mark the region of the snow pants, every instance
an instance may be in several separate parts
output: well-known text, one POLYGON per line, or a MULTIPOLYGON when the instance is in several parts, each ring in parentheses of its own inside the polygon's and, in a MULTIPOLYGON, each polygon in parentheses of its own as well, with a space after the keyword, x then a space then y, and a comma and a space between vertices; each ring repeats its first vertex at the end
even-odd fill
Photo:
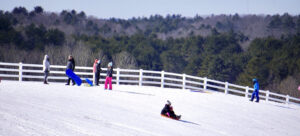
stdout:
POLYGON ((69 78, 68 77, 67 84, 68 85, 69 85, 71 80, 72 80, 73 85, 75 85, 75 81, 73 79, 69 78))
POLYGON ((260 91, 256 90, 252 93, 251 100, 252 102, 254 98, 256 95, 256 102, 259 102, 259 92, 260 91))
POLYGON ((101 72, 98 72, 94 73, 95 75, 94 81, 95 85, 99 85, 100 73, 101 72))
POLYGON ((48 79, 49 71, 45 71, 44 74, 44 83, 48 81, 48 79))
POLYGON ((177 119, 177 115, 173 112, 175 111, 170 111, 166 114, 169 114, 169 118, 170 117, 174 119, 177 119))
POLYGON ((105 84, 105 89, 107 89, 107 85, 109 82, 109 90, 112 90, 112 77, 106 77, 105 84))

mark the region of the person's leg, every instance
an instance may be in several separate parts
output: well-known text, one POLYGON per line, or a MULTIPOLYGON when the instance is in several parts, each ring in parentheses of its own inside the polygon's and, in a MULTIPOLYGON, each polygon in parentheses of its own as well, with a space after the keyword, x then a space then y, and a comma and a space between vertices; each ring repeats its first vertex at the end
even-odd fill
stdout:
POLYGON ((46 72, 45 70, 44 75, 44 83, 46 84, 47 83, 47 79, 49 72, 46 72))
POLYGON ((109 90, 112 90, 112 77, 109 77, 109 90))
POLYGON ((48 73, 44 72, 44 84, 46 81, 46 74, 48 73))
POLYGON ((175 111, 170 111, 169 114, 171 118, 177 119, 177 117, 175 113, 173 112, 175 111))
POLYGON ((72 85, 75 85, 75 80, 72 79, 72 85))
POLYGON ((67 85, 71 84, 70 83, 71 78, 68 78, 66 86, 67 85))
POLYGON ((250 101, 253 101, 255 94, 255 90, 252 94, 250 101))
POLYGON ((259 93, 260 92, 256 91, 256 102, 259 102, 259 93))
POLYGON ((108 79, 110 77, 106 77, 105 84, 105 89, 107 89, 108 79))
POLYGON ((99 83, 99 73, 96 73, 95 78, 95 85, 97 85, 98 87, 99 83))
POLYGON ((49 73, 48 71, 46 75, 46 81, 45 79, 46 83, 48 83, 48 79, 49 73))

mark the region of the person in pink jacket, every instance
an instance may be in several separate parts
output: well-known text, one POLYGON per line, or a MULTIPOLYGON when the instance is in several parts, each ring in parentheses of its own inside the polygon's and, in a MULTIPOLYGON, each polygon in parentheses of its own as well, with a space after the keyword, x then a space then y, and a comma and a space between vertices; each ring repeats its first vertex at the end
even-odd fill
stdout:
POLYGON ((113 70, 113 66, 111 61, 108 65, 107 72, 107 74, 105 82, 105 88, 104 88, 106 91, 107 87, 108 82, 109 84, 109 90, 112 90, 112 84, 113 70))

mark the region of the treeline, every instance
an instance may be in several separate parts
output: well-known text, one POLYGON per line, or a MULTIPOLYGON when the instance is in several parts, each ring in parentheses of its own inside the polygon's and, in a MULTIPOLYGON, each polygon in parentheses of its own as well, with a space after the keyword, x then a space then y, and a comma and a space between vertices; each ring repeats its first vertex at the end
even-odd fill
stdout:
MULTIPOLYGON (((134 17, 126 20, 124 19, 113 18, 107 19, 100 19, 86 15, 83 11, 78 12, 74 10, 64 10, 59 13, 53 13, 45 12, 43 8, 37 5, 32 11, 28 11, 25 7, 16 7, 11 12, 7 11, 0 11, 1 16, 3 15, 11 17, 14 27, 23 27, 31 24, 40 25, 44 25, 47 29, 52 28, 57 28, 68 36, 73 34, 78 35, 85 34, 90 36, 97 35, 104 37, 123 36, 130 36, 136 34, 142 34, 150 37, 152 34, 156 34, 158 39, 177 38, 182 38, 197 35, 206 36, 211 35, 213 30, 215 30, 222 33, 232 31, 243 35, 244 39, 243 43, 248 43, 248 39, 251 41, 256 38, 272 36, 278 38, 282 35, 295 34, 300 31, 300 16, 293 16, 287 13, 280 15, 246 15, 240 16, 239 14, 229 15, 214 15, 203 17, 196 15, 193 17, 188 18, 180 15, 168 15, 164 16, 160 15, 153 15, 149 17, 134 17)), ((245 47, 249 44, 241 44, 241 46, 245 47)))
POLYGON ((126 20, 113 18, 105 20, 88 17, 82 11, 78 13, 74 10, 68 11, 64 10, 59 14, 45 12, 42 7, 37 6, 33 11, 28 11, 24 8, 20 7, 15 8, 12 12, 6 12, 0 11, 0 61, 34 63, 41 63, 44 54, 49 54, 51 64, 65 65, 68 54, 72 54, 75 58, 77 65, 91 66, 94 58, 100 58, 105 65, 110 61, 114 61, 115 67, 126 68, 157 70, 161 70, 178 73, 184 73, 243 85, 252 86, 252 78, 258 78, 262 88, 298 97, 297 87, 300 83, 300 34, 300 20, 299 16, 291 16, 287 14, 261 17, 253 15, 241 17, 237 14, 228 16, 223 15, 206 17, 195 16, 194 18, 186 18, 179 15, 169 15, 165 17, 159 15, 155 15, 148 18, 134 18, 126 20))
POLYGON ((35 48, 37 48, 43 50, 45 45, 61 46, 64 44, 65 38, 65 34, 61 31, 56 28, 50 29, 46 29, 45 25, 40 25, 38 26, 34 24, 33 23, 27 26, 23 26, 22 28, 16 28, 12 26, 18 24, 18 22, 13 22, 15 21, 13 17, 8 15, 2 14, 0 12, 0 46, 2 46, 6 44, 13 44, 17 46, 18 48, 22 49, 31 50, 35 48))
POLYGON ((251 42, 247 51, 242 51, 238 41, 242 40, 239 35, 235 33, 216 33, 207 37, 193 36, 186 38, 175 39, 171 38, 164 40, 157 39, 155 36, 151 37, 146 37, 142 35, 125 36, 109 38, 81 36, 75 38, 79 41, 83 41, 92 48, 96 49, 98 48, 103 50, 107 56, 111 56, 116 53, 119 53, 123 51, 129 52, 135 58, 139 68, 157 70, 162 70, 180 73, 185 73, 218 80, 231 82, 249 86, 252 86, 252 79, 255 78, 259 79, 262 88, 282 93, 289 94, 293 96, 299 96, 297 89, 300 80, 300 74, 298 74, 300 69, 300 35, 287 36, 280 39, 270 37, 264 38, 258 38, 251 42))

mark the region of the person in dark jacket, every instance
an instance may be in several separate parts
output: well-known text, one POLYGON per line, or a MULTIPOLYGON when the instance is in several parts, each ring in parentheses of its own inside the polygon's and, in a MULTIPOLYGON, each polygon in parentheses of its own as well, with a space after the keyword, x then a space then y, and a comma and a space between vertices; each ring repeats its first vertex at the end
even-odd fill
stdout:
POLYGON ((178 114, 177 116, 173 110, 173 106, 172 108, 171 103, 168 99, 167 102, 161 112, 161 115, 169 117, 174 119, 178 119, 176 120, 180 119, 181 115, 178 116, 178 114))
POLYGON ((94 84, 97 86, 99 86, 99 82, 101 69, 101 61, 96 59, 95 58, 94 67, 93 65, 94 79, 94 84))
MULTIPOLYGON (((73 71, 75 70, 75 60, 74 59, 70 54, 68 58, 67 69, 69 69, 73 71)), ((75 81, 72 79, 70 78, 69 77, 66 85, 70 85, 70 81, 71 79, 73 84, 71 85, 75 85, 75 81)))
POLYGON ((105 90, 107 89, 107 85, 109 82, 109 90, 112 90, 112 84, 113 70, 113 65, 111 61, 108 65, 106 78, 105 83, 105 90))
POLYGON ((253 100, 256 95, 256 102, 259 102, 259 84, 257 80, 257 79, 254 78, 253 80, 254 88, 254 92, 252 94, 250 101, 254 101, 253 100))

